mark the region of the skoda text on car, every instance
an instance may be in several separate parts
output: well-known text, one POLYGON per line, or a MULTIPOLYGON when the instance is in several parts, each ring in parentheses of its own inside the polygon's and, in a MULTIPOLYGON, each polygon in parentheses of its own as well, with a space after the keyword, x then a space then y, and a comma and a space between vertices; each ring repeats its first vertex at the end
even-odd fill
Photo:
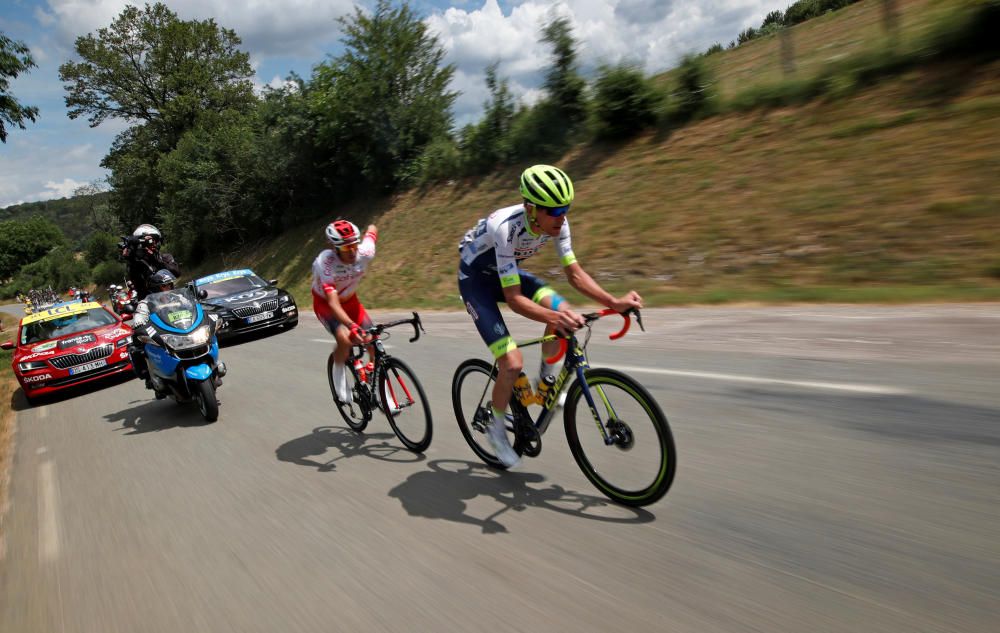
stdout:
POLYGON ((290 294, 276 286, 277 280, 265 281, 248 268, 222 272, 196 279, 192 284, 205 309, 219 318, 220 324, 225 324, 219 330, 217 336, 223 338, 266 328, 283 326, 290 329, 298 324, 298 313, 296 303, 290 294))
POLYGON ((20 321, 16 340, 3 342, 3 349, 14 349, 12 366, 15 374, 29 401, 65 388, 131 370, 127 347, 133 331, 117 316, 97 302, 75 302, 61 305, 26 316, 20 321))

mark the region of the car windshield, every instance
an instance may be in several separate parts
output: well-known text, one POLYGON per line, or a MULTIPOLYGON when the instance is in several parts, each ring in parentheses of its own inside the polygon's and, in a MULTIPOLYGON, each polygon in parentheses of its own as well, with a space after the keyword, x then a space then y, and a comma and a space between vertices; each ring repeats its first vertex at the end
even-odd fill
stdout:
POLYGON ((59 315, 51 318, 25 324, 21 329, 20 344, 26 345, 57 338, 113 324, 118 321, 104 308, 96 307, 88 310, 59 315))
POLYGON ((187 329, 193 324, 197 309, 195 302, 187 292, 176 290, 151 294, 147 296, 146 300, 150 313, 158 316, 168 326, 180 329, 187 329))
POLYGON ((221 279, 200 284, 196 287, 200 290, 204 289, 207 293, 207 299, 211 299, 230 295, 266 287, 267 283, 255 274, 239 276, 221 279))

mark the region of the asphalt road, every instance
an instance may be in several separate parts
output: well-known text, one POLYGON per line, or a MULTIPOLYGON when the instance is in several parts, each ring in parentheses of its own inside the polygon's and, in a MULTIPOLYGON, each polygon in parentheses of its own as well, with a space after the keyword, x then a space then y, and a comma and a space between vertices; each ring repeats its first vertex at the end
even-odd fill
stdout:
MULTIPOLYGON (((397 334, 390 350, 416 369, 434 406, 435 439, 425 457, 405 452, 380 415, 362 436, 348 430, 332 407, 324 371, 330 343, 308 313, 296 330, 226 347, 221 354, 229 366, 218 423, 203 425, 195 408, 153 399, 134 379, 30 409, 17 392, 17 447, 0 564, 0 632, 408 631, 933 632, 996 630, 1000 609, 1000 311, 997 305, 905 307, 815 307, 648 310, 646 331, 608 342, 609 323, 591 345, 592 365, 624 368, 648 387, 670 419, 679 453, 678 477, 666 499, 642 511, 608 504, 575 467, 558 423, 549 428, 542 455, 515 472, 499 474, 479 464, 458 433, 450 405, 450 377, 462 358, 486 355, 464 313, 423 313, 428 335, 413 345, 397 334)), ((518 321, 515 335, 534 336, 537 328, 518 321)))

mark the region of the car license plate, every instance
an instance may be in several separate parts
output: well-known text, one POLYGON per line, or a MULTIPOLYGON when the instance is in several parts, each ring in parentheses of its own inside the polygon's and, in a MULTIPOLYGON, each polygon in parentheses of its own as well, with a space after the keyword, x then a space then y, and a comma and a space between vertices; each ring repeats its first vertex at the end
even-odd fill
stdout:
POLYGON ((106 359, 101 359, 99 360, 72 367, 68 370, 70 375, 74 375, 82 373, 108 365, 106 359))
POLYGON ((268 311, 246 318, 246 323, 250 324, 271 319, 274 315, 273 311, 268 311))

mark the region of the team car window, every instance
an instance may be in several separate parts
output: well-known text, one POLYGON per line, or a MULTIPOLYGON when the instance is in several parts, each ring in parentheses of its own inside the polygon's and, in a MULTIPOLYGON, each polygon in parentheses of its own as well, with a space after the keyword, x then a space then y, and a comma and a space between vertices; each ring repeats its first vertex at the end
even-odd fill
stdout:
POLYGON ((242 276, 225 279, 198 285, 198 290, 204 289, 207 293, 207 298, 210 299, 262 288, 266 287, 267 283, 259 277, 255 275, 242 276))
POLYGON ((86 311, 63 315, 50 319, 33 322, 22 326, 20 344, 25 345, 56 338, 113 324, 118 321, 103 308, 93 308, 86 311))

